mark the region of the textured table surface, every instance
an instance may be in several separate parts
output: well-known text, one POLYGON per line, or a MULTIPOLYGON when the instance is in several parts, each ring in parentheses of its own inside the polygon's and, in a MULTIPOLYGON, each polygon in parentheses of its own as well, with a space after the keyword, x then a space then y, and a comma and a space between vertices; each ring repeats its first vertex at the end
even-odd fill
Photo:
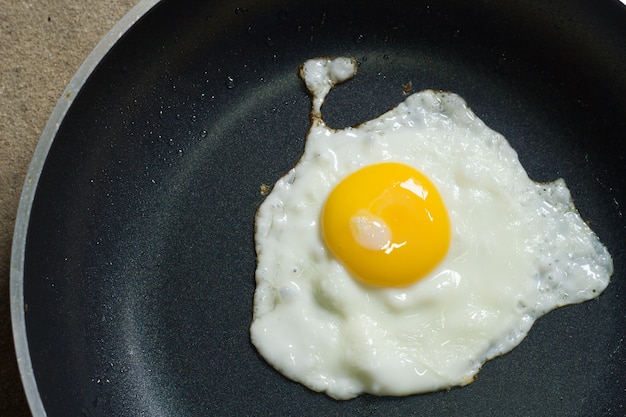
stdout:
POLYGON ((0 0, 0 416, 30 416, 21 386, 13 346, 11 331, 9 285, 9 266, 13 228, 20 193, 32 154, 47 120, 63 90, 83 61, 99 41, 122 16, 136 4, 139 0, 110 0, 106 1, 88 0, 0 0))

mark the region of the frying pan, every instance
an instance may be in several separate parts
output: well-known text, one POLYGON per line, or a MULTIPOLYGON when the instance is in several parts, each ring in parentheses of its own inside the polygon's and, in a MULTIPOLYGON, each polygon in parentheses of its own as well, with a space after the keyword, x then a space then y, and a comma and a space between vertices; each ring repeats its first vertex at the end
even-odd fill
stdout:
POLYGON ((409 0, 322 1, 240 1, 163 0, 141 2, 92 53, 62 97, 40 141, 26 181, 18 215, 12 259, 12 315, 17 356, 28 400, 34 416, 287 415, 393 415, 622 416, 626 411, 626 301, 624 248, 626 191, 626 9, 616 0, 439 1, 409 0), (580 212, 614 256, 615 272, 608 288, 598 300, 559 309, 538 320, 526 339, 512 352, 486 364, 474 384, 444 392, 400 398, 365 396, 340 403, 282 377, 259 357, 249 341, 255 262, 253 232, 255 211, 263 199, 260 184, 272 184, 299 160, 308 126, 309 98, 297 75, 298 64, 317 55, 355 56, 361 62, 358 76, 332 91, 323 108, 327 124, 340 129, 372 118, 403 101, 402 86, 411 81, 415 91, 427 88, 453 91, 464 97, 477 115, 508 138, 532 178, 540 182, 565 177, 580 212))

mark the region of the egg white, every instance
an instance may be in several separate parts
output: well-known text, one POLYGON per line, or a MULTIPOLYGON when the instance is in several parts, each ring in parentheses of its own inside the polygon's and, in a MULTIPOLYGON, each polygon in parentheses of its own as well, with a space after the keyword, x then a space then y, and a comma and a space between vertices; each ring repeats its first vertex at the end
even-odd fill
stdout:
POLYGON ((277 182, 259 209, 256 221, 257 268, 251 340, 263 357, 284 375, 317 391, 323 391, 335 399, 350 399, 364 392, 379 395, 407 395, 469 384, 485 361, 509 351, 521 342, 537 318, 557 307, 597 297, 607 285, 613 269, 610 254, 576 211, 563 179, 541 185, 530 180, 515 153, 503 136, 487 127, 457 94, 425 91, 411 95, 394 109, 357 127, 337 131, 326 126, 321 117, 321 104, 333 85, 350 77, 356 70, 354 59, 322 59, 308 61, 300 71, 313 97, 312 123, 302 158, 294 168, 277 182), (320 212, 328 194, 346 176, 364 166, 387 161, 406 163, 427 175, 437 187, 445 203, 453 229, 450 249, 446 257, 426 278, 408 287, 391 289, 360 285, 326 249, 319 229, 320 212))

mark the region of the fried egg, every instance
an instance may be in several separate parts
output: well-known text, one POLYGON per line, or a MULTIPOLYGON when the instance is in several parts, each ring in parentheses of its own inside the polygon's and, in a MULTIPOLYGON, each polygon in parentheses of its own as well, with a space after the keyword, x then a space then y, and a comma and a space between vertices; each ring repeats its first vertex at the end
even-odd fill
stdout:
POLYGON ((351 399, 363 393, 398 396, 435 391, 471 383, 485 361, 509 351, 521 342, 537 318, 555 308, 595 298, 607 287, 613 266, 610 254, 577 212, 564 180, 538 184, 529 179, 515 152, 503 136, 487 127, 457 94, 427 90, 413 94, 395 108, 377 118, 355 127, 338 130, 326 126, 320 108, 332 87, 356 74, 356 60, 347 58, 320 58, 305 62, 299 72, 312 95, 311 126, 301 159, 273 188, 257 212, 255 236, 257 263, 251 341, 263 358, 285 376, 336 399, 351 399))

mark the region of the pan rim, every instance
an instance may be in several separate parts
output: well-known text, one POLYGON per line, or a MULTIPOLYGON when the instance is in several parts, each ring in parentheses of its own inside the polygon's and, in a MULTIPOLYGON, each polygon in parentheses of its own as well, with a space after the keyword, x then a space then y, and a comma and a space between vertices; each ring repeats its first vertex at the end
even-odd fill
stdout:
POLYGON ((10 307, 13 341, 22 384, 30 410, 34 417, 43 417, 47 415, 38 388, 31 361, 26 328, 24 293, 24 266, 26 242, 31 211, 39 180, 49 152, 62 122, 78 94, 98 65, 123 36, 143 17, 162 0, 141 0, 120 19, 98 43, 85 59, 61 94, 41 134, 31 160, 21 192, 16 217, 12 242, 9 292, 10 292, 10 307))

